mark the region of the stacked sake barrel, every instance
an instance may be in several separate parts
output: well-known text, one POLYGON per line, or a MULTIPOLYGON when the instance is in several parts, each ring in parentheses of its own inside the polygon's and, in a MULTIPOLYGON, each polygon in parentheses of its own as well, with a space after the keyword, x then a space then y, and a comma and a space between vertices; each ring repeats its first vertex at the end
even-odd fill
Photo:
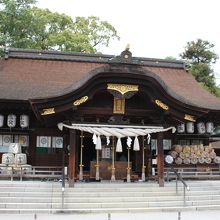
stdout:
POLYGON ((184 164, 205 164, 215 163, 220 164, 220 157, 216 156, 216 154, 214 150, 211 145, 206 146, 200 145, 187 145, 183 146, 179 145, 174 145, 172 149, 172 151, 170 151, 170 155, 174 158, 174 163, 179 164, 177 165, 184 164))

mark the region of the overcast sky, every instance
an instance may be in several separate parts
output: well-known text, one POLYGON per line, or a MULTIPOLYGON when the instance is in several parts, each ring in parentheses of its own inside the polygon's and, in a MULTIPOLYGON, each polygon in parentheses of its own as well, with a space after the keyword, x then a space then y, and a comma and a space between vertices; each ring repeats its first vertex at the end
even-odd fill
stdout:
MULTIPOLYGON (((124 50, 127 44, 130 43, 130 50, 133 56, 141 57, 160 58, 164 58, 168 56, 179 58, 179 54, 184 51, 184 47, 188 41, 199 39, 207 40, 215 45, 214 51, 220 56, 220 0, 107 0, 109 1, 101 0, 38 0, 38 7, 47 8, 53 11, 61 12, 69 15, 73 17, 80 16, 88 16, 92 15, 100 17, 101 20, 106 20, 115 27, 120 37, 120 41, 111 41, 109 48, 101 48, 100 52, 107 54, 117 55, 124 50)), ((215 72, 219 74, 218 78, 220 78, 220 60, 213 67, 215 72)))

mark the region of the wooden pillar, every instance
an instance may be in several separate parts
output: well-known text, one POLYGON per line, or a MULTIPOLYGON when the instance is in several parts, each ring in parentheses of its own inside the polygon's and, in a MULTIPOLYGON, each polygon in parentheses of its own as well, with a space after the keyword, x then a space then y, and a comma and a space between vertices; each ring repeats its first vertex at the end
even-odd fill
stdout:
POLYGON ((74 187, 75 177, 75 170, 76 154, 76 131, 71 129, 70 130, 70 140, 69 144, 70 142, 69 157, 69 187, 74 187))
POLYGON ((164 159, 163 142, 163 133, 161 132, 157 134, 157 148, 158 152, 157 159, 157 172, 159 185, 160 187, 164 187, 164 159))
POLYGON ((28 164, 31 164, 32 166, 36 165, 36 134, 34 132, 30 132, 29 141, 29 145, 27 158, 28 160, 28 164))

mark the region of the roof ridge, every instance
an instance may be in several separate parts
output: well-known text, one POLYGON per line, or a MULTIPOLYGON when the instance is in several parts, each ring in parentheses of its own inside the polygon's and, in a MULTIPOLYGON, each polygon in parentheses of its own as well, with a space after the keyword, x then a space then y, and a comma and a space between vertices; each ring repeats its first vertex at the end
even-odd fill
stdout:
POLYGON ((174 68, 185 69, 185 64, 183 61, 179 60, 170 60, 155 58, 133 57, 132 56, 130 60, 125 60, 122 56, 122 54, 118 56, 114 55, 98 54, 100 53, 94 54, 86 53, 70 52, 66 52, 43 50, 30 49, 12 48, 7 48, 6 50, 6 54, 5 58, 8 59, 8 58, 31 59, 52 60, 73 61, 84 62, 107 63, 121 63, 131 65, 149 66, 160 67, 174 68))

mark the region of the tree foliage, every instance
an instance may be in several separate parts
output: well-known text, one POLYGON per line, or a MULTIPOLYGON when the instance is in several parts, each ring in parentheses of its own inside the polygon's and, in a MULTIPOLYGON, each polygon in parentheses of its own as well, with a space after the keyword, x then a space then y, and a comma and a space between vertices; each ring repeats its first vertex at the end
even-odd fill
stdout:
POLYGON ((192 74, 198 82, 199 82, 210 92, 214 94, 216 94, 216 87, 215 78, 213 72, 213 71, 209 65, 205 63, 197 63, 192 65, 190 70, 192 74))
POLYGON ((216 96, 219 97, 220 97, 220 87, 216 87, 216 96))
POLYGON ((183 59, 187 59, 191 64, 206 63, 206 64, 215 63, 218 58, 218 55, 212 51, 212 49, 214 46, 215 45, 207 41, 201 39, 197 39, 197 41, 195 41, 187 42, 187 46, 185 47, 185 51, 180 55, 183 59))
POLYGON ((113 26, 106 21, 102 21, 97 17, 91 16, 86 18, 84 17, 76 17, 74 21, 70 16, 64 14, 54 13, 46 9, 41 9, 34 6, 36 0, 0 0, 0 47, 7 47, 26 48, 48 50, 54 50, 92 53, 97 52, 100 46, 108 46, 111 39, 119 39, 117 32, 113 26))
POLYGON ((168 56, 164 58, 166 59, 164 60, 171 61, 176 61, 178 59, 172 56, 168 56))
POLYGON ((215 78, 213 73, 213 69, 211 68, 211 64, 216 62, 217 58, 218 60, 218 55, 213 51, 212 50, 214 46, 215 45, 210 43, 210 42, 199 39, 196 41, 192 41, 187 43, 185 50, 182 54, 180 54, 181 58, 185 59, 189 65, 190 71, 197 81, 203 85, 205 89, 206 89, 217 96, 217 87, 215 82, 215 78))

